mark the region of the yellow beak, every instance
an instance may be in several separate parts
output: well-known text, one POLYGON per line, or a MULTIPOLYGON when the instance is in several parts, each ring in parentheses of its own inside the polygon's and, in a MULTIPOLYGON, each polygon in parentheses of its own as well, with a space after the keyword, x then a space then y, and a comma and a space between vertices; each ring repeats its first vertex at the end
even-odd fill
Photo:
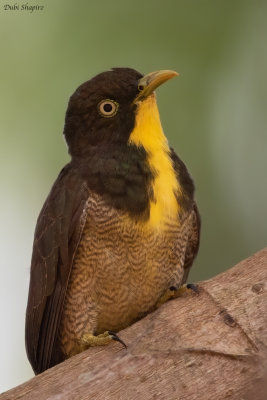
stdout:
POLYGON ((180 75, 176 72, 171 70, 161 70, 153 72, 152 72, 144 76, 139 80, 138 85, 140 92, 136 97, 134 101, 134 103, 136 103, 143 100, 149 96, 156 88, 168 80, 174 77, 180 75))

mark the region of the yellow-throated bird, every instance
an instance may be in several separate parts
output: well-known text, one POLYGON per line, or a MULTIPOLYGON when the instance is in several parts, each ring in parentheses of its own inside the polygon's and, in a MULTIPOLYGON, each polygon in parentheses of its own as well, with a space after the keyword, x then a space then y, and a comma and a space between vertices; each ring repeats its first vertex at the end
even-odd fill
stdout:
POLYGON ((143 75, 131 68, 115 68, 98 75, 81 85, 70 98, 65 121, 64 133, 71 157, 70 163, 64 167, 52 188, 38 218, 34 239, 29 294, 26 318, 26 340, 27 354, 35 373, 39 373, 90 346, 106 344, 113 339, 120 341, 116 333, 143 316, 173 295, 174 288, 178 288, 185 282, 199 245, 200 220, 194 197, 194 184, 184 164, 169 146, 161 125, 154 91, 160 84, 177 75, 174 71, 165 70, 143 75))

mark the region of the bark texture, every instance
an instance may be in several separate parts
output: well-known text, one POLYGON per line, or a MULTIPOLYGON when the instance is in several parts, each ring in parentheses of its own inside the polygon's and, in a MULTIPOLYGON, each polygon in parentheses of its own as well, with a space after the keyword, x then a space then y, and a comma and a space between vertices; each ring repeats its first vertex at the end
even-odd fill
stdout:
POLYGON ((170 301, 162 306, 156 311, 118 334, 128 346, 127 350, 123 349, 120 344, 114 342, 106 347, 92 348, 74 357, 19 386, 0 395, 1 400, 27 399, 50 400, 83 400, 87 399, 102 400, 134 399, 199 400, 267 400, 267 248, 266 248, 227 271, 209 280, 198 283, 199 294, 192 292, 186 293, 180 298, 170 301))

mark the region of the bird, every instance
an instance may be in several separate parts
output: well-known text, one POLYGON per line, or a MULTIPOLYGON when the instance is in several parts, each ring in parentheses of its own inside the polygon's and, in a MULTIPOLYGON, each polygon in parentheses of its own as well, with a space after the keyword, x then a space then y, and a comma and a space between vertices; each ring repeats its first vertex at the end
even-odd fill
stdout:
POLYGON ((155 91, 161 84, 179 75, 173 70, 160 70, 144 75, 131 68, 117 67, 98 74, 78 87, 69 100, 63 132, 71 161, 63 168, 51 189, 38 217, 34 235, 25 330, 26 353, 36 375, 92 346, 105 345, 114 340, 126 346, 117 333, 154 310, 167 300, 174 297, 185 284, 191 266, 198 252, 200 236, 200 215, 196 204, 194 182, 184 163, 169 145, 161 124, 155 91))

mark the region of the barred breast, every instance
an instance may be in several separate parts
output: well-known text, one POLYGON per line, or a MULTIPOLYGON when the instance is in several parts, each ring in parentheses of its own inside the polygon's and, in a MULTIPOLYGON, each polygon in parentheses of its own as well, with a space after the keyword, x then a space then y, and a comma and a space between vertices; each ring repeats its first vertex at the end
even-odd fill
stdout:
POLYGON ((157 301, 170 286, 179 286, 182 281, 184 272, 183 268, 187 243, 190 232, 190 214, 184 222, 178 223, 178 218, 174 221, 166 221, 164 228, 158 229, 146 227, 145 222, 134 221, 127 213, 115 209, 104 202, 99 195, 92 193, 87 204, 87 218, 82 237, 76 253, 68 286, 59 333, 59 338, 63 352, 68 356, 73 354, 73 349, 78 340, 86 333, 98 334, 107 330, 118 331, 128 326, 153 309, 157 301))

